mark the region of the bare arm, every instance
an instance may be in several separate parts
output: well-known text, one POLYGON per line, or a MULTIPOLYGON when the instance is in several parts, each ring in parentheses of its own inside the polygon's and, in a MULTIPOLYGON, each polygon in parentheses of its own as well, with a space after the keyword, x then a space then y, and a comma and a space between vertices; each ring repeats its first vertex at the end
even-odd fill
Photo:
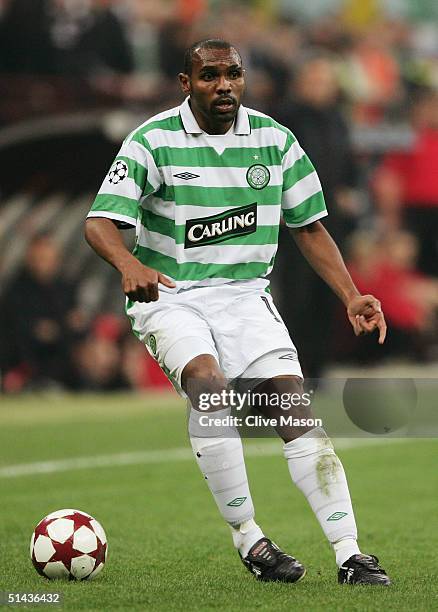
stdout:
POLYGON ((175 284, 159 272, 144 265, 133 256, 126 247, 116 226, 109 218, 88 218, 85 225, 85 237, 89 245, 106 261, 120 272, 123 291, 132 301, 146 302, 158 300, 158 283, 173 288, 175 284))
POLYGON ((386 334, 386 325, 379 301, 372 295, 362 296, 354 284, 344 262, 341 254, 335 242, 321 223, 317 221, 304 227, 289 230, 302 254, 316 272, 331 288, 342 301, 346 307, 348 316, 356 335, 372 332, 375 328, 379 328, 379 343, 383 344, 386 334))

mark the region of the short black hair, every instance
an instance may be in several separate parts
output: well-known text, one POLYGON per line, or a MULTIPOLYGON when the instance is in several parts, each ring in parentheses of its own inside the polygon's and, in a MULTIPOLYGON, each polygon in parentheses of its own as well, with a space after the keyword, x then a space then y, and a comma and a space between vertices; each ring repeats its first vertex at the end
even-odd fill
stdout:
POLYGON ((183 68, 184 74, 190 75, 192 73, 193 61, 193 57, 196 51, 200 49, 223 49, 227 50, 230 49, 234 49, 241 60, 241 57, 235 46, 229 42, 221 39, 204 39, 194 43, 185 51, 184 56, 184 64, 183 68))

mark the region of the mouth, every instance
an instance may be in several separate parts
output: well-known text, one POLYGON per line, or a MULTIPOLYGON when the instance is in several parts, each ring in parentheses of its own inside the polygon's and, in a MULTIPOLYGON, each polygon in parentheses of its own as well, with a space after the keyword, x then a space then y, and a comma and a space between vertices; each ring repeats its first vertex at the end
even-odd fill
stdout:
POLYGON ((232 98, 228 97, 226 98, 222 98, 214 103, 213 105, 215 109, 217 109, 218 112, 223 113, 227 113, 231 112, 235 109, 236 105, 236 101, 232 98))

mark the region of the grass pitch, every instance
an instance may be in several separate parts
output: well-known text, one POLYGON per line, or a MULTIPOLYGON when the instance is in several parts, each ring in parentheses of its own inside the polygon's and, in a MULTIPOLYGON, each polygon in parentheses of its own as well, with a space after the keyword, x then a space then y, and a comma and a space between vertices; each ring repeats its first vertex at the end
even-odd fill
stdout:
POLYGON ((337 450, 348 474, 363 551, 377 554, 394 581, 391 588, 337 586, 334 557, 307 503, 291 483, 280 445, 272 440, 248 440, 247 464, 258 520, 267 535, 308 566, 307 578, 295 585, 257 583, 241 564, 231 542, 228 527, 224 525, 188 448, 185 406, 176 396, 108 396, 0 398, 0 591, 62 592, 64 610, 288 610, 312 611, 427 610, 438 608, 436 572, 437 463, 438 441, 426 440, 384 443, 337 450), (37 575, 29 558, 29 543, 33 528, 42 517, 55 510, 72 507, 83 510, 95 516, 103 525, 109 540, 109 555, 106 567, 94 582, 50 582, 37 575))

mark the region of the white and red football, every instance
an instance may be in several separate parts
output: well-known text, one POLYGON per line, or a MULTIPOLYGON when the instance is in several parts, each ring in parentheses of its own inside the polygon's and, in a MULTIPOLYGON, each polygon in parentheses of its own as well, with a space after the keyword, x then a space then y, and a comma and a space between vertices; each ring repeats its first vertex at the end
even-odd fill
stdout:
POLYGON ((52 513, 43 518, 37 525, 31 538, 30 553, 33 564, 38 573, 50 579, 66 578, 79 580, 92 579, 100 573, 104 566, 107 554, 107 542, 106 535, 100 523, 87 513, 72 509, 64 509, 52 513))

